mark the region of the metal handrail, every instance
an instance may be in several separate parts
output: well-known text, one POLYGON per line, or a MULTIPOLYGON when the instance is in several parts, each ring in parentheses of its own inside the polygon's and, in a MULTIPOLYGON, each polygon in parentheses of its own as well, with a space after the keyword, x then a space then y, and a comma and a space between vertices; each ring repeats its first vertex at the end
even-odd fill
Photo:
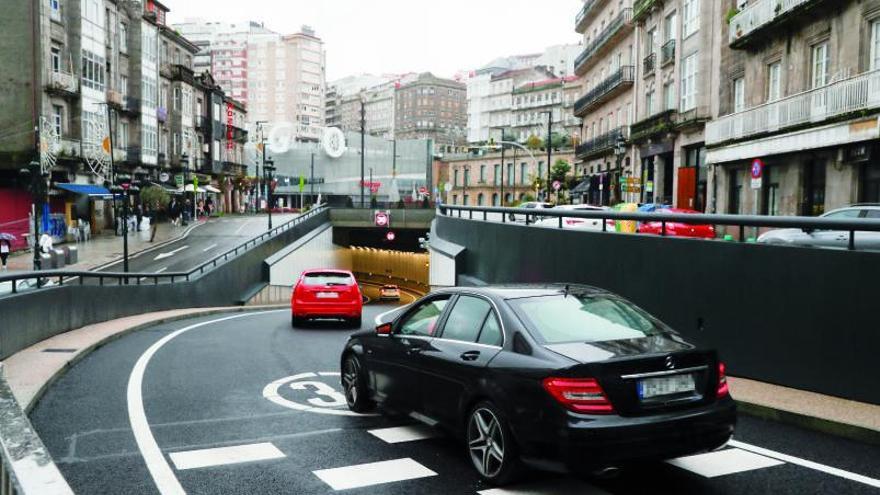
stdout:
POLYGON ((217 256, 186 272, 138 273, 56 270, 47 270, 23 272, 0 276, 0 283, 12 282, 12 294, 18 293, 19 281, 37 280, 36 289, 50 288, 68 285, 75 281, 80 285, 84 285, 86 279, 97 280, 100 285, 105 285, 105 281, 115 281, 117 285, 146 285, 142 281, 148 281, 157 286, 161 281, 165 283, 174 283, 178 281, 189 281, 197 275, 199 276, 246 251, 255 247, 266 240, 286 231, 317 214, 324 211, 328 207, 318 207, 235 247, 217 256), (43 280, 50 281, 57 281, 57 285, 44 285, 43 280))
MULTIPOLYGON (((506 223, 509 215, 522 215, 527 218, 536 216, 558 218, 561 229, 563 218, 574 218, 631 221, 662 223, 661 235, 666 235, 666 223, 681 223, 689 225, 719 225, 740 227, 740 242, 745 242, 744 229, 750 227, 794 228, 808 230, 832 230, 849 232, 849 250, 855 250, 855 232, 862 231, 880 232, 880 220, 868 219, 832 219, 813 217, 772 216, 715 214, 683 214, 609 211, 603 210, 557 210, 553 208, 541 209, 495 207, 480 207, 444 204, 438 207, 438 213, 444 216, 453 217, 452 212, 458 212, 458 218, 462 218, 462 212, 468 213, 467 220, 474 220, 474 213, 482 213, 484 222, 488 219, 486 213, 502 213, 502 223, 506 223)), ((607 222, 602 222, 602 230, 607 231, 607 222)))

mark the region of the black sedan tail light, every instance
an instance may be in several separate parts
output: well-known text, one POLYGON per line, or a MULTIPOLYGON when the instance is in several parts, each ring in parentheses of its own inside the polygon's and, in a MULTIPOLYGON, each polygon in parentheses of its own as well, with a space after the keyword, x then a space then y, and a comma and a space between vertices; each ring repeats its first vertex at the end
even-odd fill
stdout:
POLYGON ((557 378, 551 377, 543 380, 543 386, 547 392, 566 408, 572 411, 585 414, 614 414, 614 409, 597 380, 590 378, 557 378))
POLYGON ((725 364, 723 362, 719 362, 718 369, 718 383, 716 396, 720 399, 729 395, 729 386, 727 381, 725 364))

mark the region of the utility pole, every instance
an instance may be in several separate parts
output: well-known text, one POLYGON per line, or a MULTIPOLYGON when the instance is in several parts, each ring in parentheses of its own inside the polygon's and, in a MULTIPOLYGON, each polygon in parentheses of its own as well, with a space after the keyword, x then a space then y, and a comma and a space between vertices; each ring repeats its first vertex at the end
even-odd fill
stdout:
POLYGON ((316 198, 314 192, 314 186, 315 184, 314 175, 315 153, 313 152, 311 153, 310 174, 310 190, 311 202, 314 207, 316 202, 316 198))
POLYGON ((361 157, 360 170, 361 174, 360 191, 360 198, 361 208, 365 208, 365 193, 364 189, 365 163, 365 117, 366 113, 364 96, 361 94, 360 105, 361 103, 360 114, 361 151, 361 157))
MULTIPOLYGON (((551 192, 551 170, 552 166, 551 162, 552 152, 552 110, 546 112, 548 116, 548 130, 546 146, 547 152, 547 181, 546 186, 548 203, 551 192)), ((557 204, 559 199, 559 193, 557 193, 557 204)))
POLYGON ((505 204, 504 193, 504 187, 505 149, 505 139, 504 130, 502 127, 501 134, 501 155, 500 178, 500 194, 499 203, 502 208, 505 204))
MULTIPOLYGON (((516 183, 517 185, 516 178, 516 164, 518 148, 514 148, 513 165, 512 173, 511 178, 512 176, 512 182, 513 196, 512 201, 515 203, 517 200, 516 183)), ((522 176, 521 179, 522 181, 522 176)))

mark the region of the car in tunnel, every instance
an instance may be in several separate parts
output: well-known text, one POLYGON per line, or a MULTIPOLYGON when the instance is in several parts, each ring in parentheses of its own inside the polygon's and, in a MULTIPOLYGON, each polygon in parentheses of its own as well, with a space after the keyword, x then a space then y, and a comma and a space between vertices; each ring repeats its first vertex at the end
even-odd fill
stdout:
POLYGON ((379 316, 376 329, 356 332, 349 339, 341 355, 341 380, 349 409, 364 413, 378 406, 381 411, 407 414, 431 425, 439 425, 462 440, 474 468, 485 481, 500 485, 514 481, 524 465, 552 471, 592 474, 646 460, 660 460, 714 450, 725 445, 735 431, 736 407, 729 393, 724 366, 716 351, 691 344, 663 323, 618 295, 587 286, 550 285, 443 289, 406 306, 379 316))
POLYGON ((362 319, 363 298, 358 284, 352 272, 346 270, 326 269, 317 269, 303 271, 295 284, 291 297, 291 324, 295 327, 299 326, 309 319, 344 319, 353 327, 360 328, 362 319))
POLYGON ((400 301, 400 291, 398 286, 393 284, 387 284, 380 287, 379 293, 379 297, 380 301, 400 301))

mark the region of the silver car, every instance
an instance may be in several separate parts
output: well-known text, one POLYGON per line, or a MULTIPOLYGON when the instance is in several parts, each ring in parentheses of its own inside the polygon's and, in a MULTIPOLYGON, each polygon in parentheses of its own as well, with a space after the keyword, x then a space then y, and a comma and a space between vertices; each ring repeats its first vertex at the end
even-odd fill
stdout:
MULTIPOLYGON (((766 244, 829 248, 847 249, 849 245, 849 231, 823 230, 797 229, 779 229, 770 231, 758 237, 757 242, 766 244)), ((863 218, 880 220, 880 204, 866 204, 862 205, 854 205, 834 210, 824 214, 819 218, 832 219, 856 219, 863 218)), ((855 249, 860 250, 880 250, 880 232, 866 231, 855 231, 855 249)))

